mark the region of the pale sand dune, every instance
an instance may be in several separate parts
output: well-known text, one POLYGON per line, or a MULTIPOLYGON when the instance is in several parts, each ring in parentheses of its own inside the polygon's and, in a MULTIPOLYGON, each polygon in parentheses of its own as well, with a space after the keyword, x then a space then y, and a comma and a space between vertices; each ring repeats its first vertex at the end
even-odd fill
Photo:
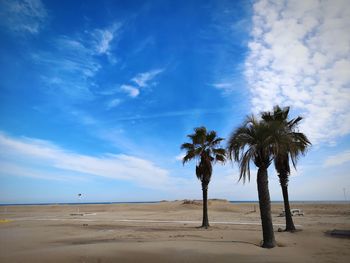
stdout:
POLYGON ((304 209, 305 217, 294 217, 295 223, 303 230, 295 233, 277 232, 278 224, 284 224, 284 218, 278 216, 282 208, 282 204, 273 204, 272 209, 277 241, 279 246, 273 249, 265 249, 258 247, 262 236, 261 227, 254 224, 260 222, 258 205, 253 213, 254 204, 232 204, 222 201, 211 201, 209 208, 209 216, 213 224, 209 230, 197 228, 199 224, 186 221, 201 221, 202 210, 200 205, 194 204, 185 205, 180 202, 164 202, 155 204, 81 205, 80 212, 95 214, 80 216, 69 215, 77 212, 77 207, 68 205, 48 206, 23 206, 1 207, 0 219, 9 219, 13 221, 0 223, 0 262, 194 262, 350 262, 350 238, 336 238, 325 235, 326 231, 336 229, 350 229, 350 204, 292 204, 292 207, 304 209), (228 224, 229 222, 249 223, 251 224, 228 224), (218 224, 213 222, 228 222, 218 224), (148 222, 139 222, 144 219, 148 222))

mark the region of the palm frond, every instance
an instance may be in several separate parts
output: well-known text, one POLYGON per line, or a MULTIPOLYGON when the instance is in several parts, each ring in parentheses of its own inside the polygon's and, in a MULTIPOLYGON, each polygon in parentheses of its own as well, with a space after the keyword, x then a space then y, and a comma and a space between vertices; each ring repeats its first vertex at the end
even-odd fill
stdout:
POLYGON ((210 144, 213 146, 215 146, 221 143, 224 139, 224 138, 217 137, 219 138, 215 138, 210 144))
POLYGON ((298 116, 298 117, 289 121, 288 122, 287 124, 289 129, 291 129, 291 130, 296 128, 296 127, 302 119, 302 117, 298 116))
POLYGON ((180 148, 182 149, 180 150, 193 150, 195 146, 193 145, 195 144, 189 143, 183 143, 180 148))
POLYGON ((216 156, 215 154, 215 162, 220 162, 225 163, 226 159, 224 155, 217 154, 216 156))
POLYGON ((210 144, 214 141, 215 138, 216 140, 217 135, 215 131, 210 131, 206 136, 206 141, 209 145, 210 144))
POLYGON ((182 161, 183 165, 187 162, 195 158, 196 158, 196 154, 195 151, 188 151, 184 157, 183 157, 182 161))
POLYGON ((223 148, 215 148, 212 150, 214 154, 219 154, 225 156, 226 154, 226 150, 223 148))
POLYGON ((300 154, 304 155, 307 149, 311 144, 307 137, 302 133, 294 131, 298 128, 299 122, 303 119, 299 115, 298 117, 288 121, 289 107, 286 107, 282 109, 278 106, 275 106, 273 112, 266 112, 262 113, 262 118, 265 122, 268 125, 272 128, 273 132, 271 136, 273 142, 271 148, 274 158, 275 167, 278 173, 290 173, 289 158, 292 162, 294 168, 296 168, 296 164, 300 154))

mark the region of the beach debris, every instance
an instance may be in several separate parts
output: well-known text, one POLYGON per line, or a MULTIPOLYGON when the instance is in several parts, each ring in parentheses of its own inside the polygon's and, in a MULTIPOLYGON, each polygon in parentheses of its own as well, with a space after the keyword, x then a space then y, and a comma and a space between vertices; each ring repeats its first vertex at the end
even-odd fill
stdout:
POLYGON ((86 212, 82 213, 72 213, 69 215, 74 216, 89 216, 96 215, 96 213, 89 212, 86 212))
POLYGON ((245 214, 257 213, 256 212, 256 207, 254 204, 253 209, 254 210, 246 212, 245 214))
MULTIPOLYGON (((293 216, 304 216, 304 213, 302 209, 292 209, 290 210, 292 215, 293 216)), ((285 215, 285 210, 282 210, 282 211, 279 216, 282 217, 286 216, 285 215)))
POLYGON ((327 231, 326 234, 327 234, 334 237, 343 238, 350 238, 350 230, 341 230, 335 229, 331 231, 327 231))
POLYGON ((96 213, 88 212, 86 212, 82 214, 86 215, 84 216, 91 215, 96 215, 96 213))

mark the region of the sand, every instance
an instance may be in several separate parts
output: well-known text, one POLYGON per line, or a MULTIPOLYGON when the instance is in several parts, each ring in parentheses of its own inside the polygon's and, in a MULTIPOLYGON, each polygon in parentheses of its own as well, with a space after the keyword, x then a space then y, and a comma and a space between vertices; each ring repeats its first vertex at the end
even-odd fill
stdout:
POLYGON ((202 214, 201 204, 185 204, 181 201, 150 204, 80 205, 79 211, 85 215, 78 215, 77 206, 67 205, 27 206, 18 206, 0 207, 0 262, 146 262, 350 262, 350 239, 333 237, 325 233, 334 229, 350 230, 350 204, 292 204, 292 208, 302 208, 305 216, 295 216, 294 221, 300 231, 294 233, 278 232, 278 228, 283 227, 284 218, 278 216, 282 210, 282 204, 272 204, 272 211, 276 238, 278 246, 272 249, 264 249, 259 246, 262 236, 258 206, 253 204, 233 204, 223 201, 211 201, 209 207, 209 218, 212 226, 207 230, 199 228, 202 214))

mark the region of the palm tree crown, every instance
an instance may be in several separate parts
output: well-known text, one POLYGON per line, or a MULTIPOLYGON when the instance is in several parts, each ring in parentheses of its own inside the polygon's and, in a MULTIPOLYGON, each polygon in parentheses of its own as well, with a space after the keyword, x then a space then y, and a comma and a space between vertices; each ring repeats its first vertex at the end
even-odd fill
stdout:
POLYGON ((270 165, 273 158, 273 153, 275 150, 273 132, 274 134, 274 128, 264 122, 258 120, 253 116, 248 116, 243 125, 236 129, 234 133, 231 136, 228 142, 228 148, 229 158, 238 162, 240 166, 240 175, 239 180, 243 179, 244 182, 246 179, 250 180, 250 161, 253 161, 256 166, 266 168, 270 165))
POLYGON ((224 148, 220 148, 220 142, 225 139, 218 137, 215 131, 207 132, 206 127, 199 127, 194 129, 195 133, 188 135, 192 142, 190 143, 185 143, 181 145, 181 150, 186 150, 186 154, 183 159, 183 164, 190 161, 194 159, 197 160, 196 172, 197 178, 203 182, 209 183, 211 178, 212 170, 212 162, 220 162, 224 163, 226 159, 226 152, 224 148))
POLYGON ((308 139, 304 134, 297 131, 299 123, 302 119, 299 115, 298 117, 289 121, 288 116, 290 108, 289 107, 281 108, 279 106, 275 106, 272 112, 262 112, 262 119, 267 123, 274 126, 277 130, 280 135, 280 140, 275 143, 279 144, 278 152, 277 152, 274 160, 275 168, 279 174, 285 174, 290 175, 289 157, 291 160, 294 168, 296 168, 297 161, 300 154, 304 155, 311 143, 308 139))

